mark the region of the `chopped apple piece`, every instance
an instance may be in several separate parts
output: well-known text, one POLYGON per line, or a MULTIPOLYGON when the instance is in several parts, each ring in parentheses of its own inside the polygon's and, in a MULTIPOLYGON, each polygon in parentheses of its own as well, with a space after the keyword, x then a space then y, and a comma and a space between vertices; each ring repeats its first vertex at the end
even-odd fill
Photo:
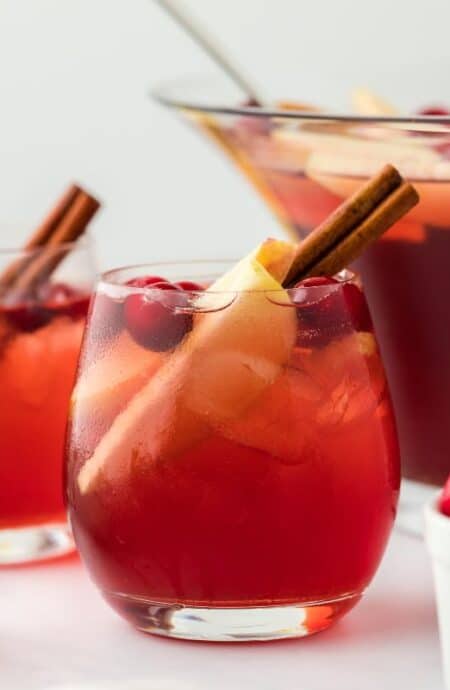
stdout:
POLYGON ((219 426, 220 433, 231 440, 260 450, 279 458, 285 464, 300 464, 317 440, 317 434, 332 431, 338 425, 352 422, 376 407, 386 383, 373 334, 366 332, 359 332, 332 341, 327 347, 315 349, 295 348, 289 364, 273 384, 265 390, 256 403, 246 414, 219 426))
POLYGON ((386 385, 384 373, 378 353, 376 341, 372 333, 366 332, 358 332, 335 341, 325 348, 315 351, 310 360, 304 360, 305 367, 313 367, 309 370, 312 377, 312 371, 316 372, 315 380, 321 381, 323 387, 327 392, 322 406, 318 416, 318 422, 326 425, 351 422, 375 408, 386 385))
MULTIPOLYGON (((401 159, 385 159, 391 162, 407 177, 413 180, 420 198, 420 203, 412 209, 408 215, 408 219, 433 226, 447 228, 448 224, 449 206, 446 201, 450 184, 450 161, 443 161, 435 151, 422 147, 409 155, 401 159)), ((315 153, 310 156, 306 168, 307 176, 335 195, 346 198, 355 193, 361 184, 361 179, 369 178, 381 167, 384 161, 380 158, 368 156, 356 158, 348 157, 343 154, 315 153)))
POLYGON ((269 241, 240 262, 199 297, 199 307, 211 309, 216 299, 223 303, 222 291, 236 292, 234 301, 225 308, 196 314, 193 329, 157 373, 132 399, 126 408, 117 417, 79 473, 78 482, 81 493, 89 492, 101 474, 107 481, 118 482, 139 466, 139 470, 153 461, 174 456, 193 445, 207 434, 211 426, 236 417, 249 407, 276 378, 289 358, 296 339, 297 325, 296 312, 280 283, 287 269, 282 255, 292 256, 293 248, 290 243, 269 241), (278 291, 277 304, 267 299, 269 291, 278 291), (276 266, 277 281, 264 266, 276 266))
MULTIPOLYGON (((361 115, 368 116, 397 117, 405 114, 391 103, 382 98, 380 95, 366 88, 359 88, 354 90, 351 96, 352 105, 355 112, 361 115)), ((426 133, 431 132, 448 134, 448 127, 439 123, 427 122, 417 122, 413 123, 403 122, 389 122, 389 127, 381 127, 386 137, 394 130, 403 131, 404 135, 408 137, 412 129, 415 133, 422 131, 426 133)), ((420 143, 430 143, 428 138, 423 138, 420 143)), ((428 114, 423 111, 423 115, 428 114)))
POLYGON ((141 348, 126 332, 122 332, 110 344, 99 359, 92 361, 82 373, 72 395, 71 406, 75 422, 72 432, 75 436, 85 439, 85 433, 89 429, 88 437, 91 444, 93 438, 99 439, 110 425, 120 411, 157 370, 164 360, 164 355, 141 348))
POLYGON ((270 387, 266 388, 256 403, 246 414, 219 426, 219 432, 228 439, 260 450, 280 459, 284 464, 297 464, 304 459, 305 447, 309 448, 313 441, 312 434, 315 429, 315 413, 323 393, 319 385, 305 372, 292 368, 287 368, 270 387))
POLYGON ((291 365, 305 372, 325 390, 329 393, 345 378, 356 380, 363 380, 367 375, 369 363, 377 352, 377 344, 373 334, 365 331, 353 333, 333 341, 325 347, 311 350, 305 349, 297 349, 296 356, 292 361, 291 365))
POLYGON ((277 103, 276 107, 282 110, 289 111, 295 111, 316 112, 320 112, 320 108, 310 103, 297 101, 287 100, 282 100, 277 103))
POLYGON ((400 114, 398 110, 390 103, 382 98, 377 94, 366 88, 362 87, 354 90, 351 97, 353 108, 357 114, 372 116, 395 116, 400 114))
MULTIPOLYGON (((361 168, 364 163, 370 162, 371 168, 365 175, 369 175, 388 162, 399 168, 401 173, 408 177, 416 177, 410 171, 429 170, 434 163, 437 167, 435 171, 441 175, 442 158, 432 147, 427 147, 413 137, 404 137, 389 141, 383 141, 347 135, 328 134, 324 132, 311 132, 304 130, 289 130, 280 128, 272 133, 286 160, 290 159, 293 164, 297 163, 301 168, 307 166, 308 170, 317 168, 319 160, 321 170, 324 166, 327 171, 332 164, 332 172, 341 172, 341 168, 336 168, 337 164, 341 165, 346 162, 348 166, 361 168)), ((347 173, 344 167, 342 174, 347 173)))
POLYGON ((413 180, 447 180, 450 175, 450 161, 444 161, 432 148, 420 147, 394 146, 395 151, 384 151, 385 148, 389 148, 388 144, 371 142, 365 154, 364 150, 352 152, 343 150, 334 152, 330 151, 315 152, 309 157, 306 170, 308 176, 313 177, 318 174, 329 174, 342 177, 347 176, 368 178, 388 161, 395 165, 404 176, 413 180), (375 150, 379 147, 379 151, 375 150))
POLYGON ((141 348, 126 332, 122 332, 103 353, 100 359, 91 363, 82 374, 74 390, 72 397, 72 404, 78 405, 84 409, 89 408, 105 411, 105 409, 118 404, 117 394, 120 390, 120 399, 127 398, 127 390, 135 392, 139 386, 138 381, 146 379, 149 371, 155 371, 163 361, 163 355, 141 348))

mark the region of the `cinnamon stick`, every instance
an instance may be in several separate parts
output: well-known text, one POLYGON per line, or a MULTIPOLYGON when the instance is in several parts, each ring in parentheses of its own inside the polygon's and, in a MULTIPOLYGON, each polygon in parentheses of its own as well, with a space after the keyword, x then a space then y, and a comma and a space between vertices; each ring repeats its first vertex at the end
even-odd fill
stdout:
POLYGON ((84 192, 77 184, 71 184, 59 200, 55 206, 41 223, 24 246, 25 250, 36 248, 45 244, 59 225, 68 211, 78 194, 84 192))
POLYGON ((82 191, 79 186, 72 184, 65 192, 55 206, 38 227, 25 244, 23 248, 27 254, 19 258, 8 266, 0 275, 0 285, 3 290, 12 285, 25 268, 33 260, 32 250, 37 249, 45 244, 58 226, 62 220, 78 194, 82 191))
POLYGON ((99 202, 85 191, 78 188, 75 198, 50 235, 42 251, 37 254, 19 275, 11 287, 20 294, 29 294, 41 283, 48 279, 49 275, 53 272, 70 250, 66 245, 72 243, 78 239, 99 207, 99 202))
POLYGON ((396 188, 400 186, 402 178, 398 171, 391 165, 386 165, 379 173, 372 178, 353 195, 345 201, 324 221, 302 241, 285 282, 290 283, 296 275, 305 274, 312 265, 317 262, 321 255, 325 256, 339 240, 343 238, 369 214, 396 188))
POLYGON ((419 200, 417 192, 411 184, 405 182, 386 199, 356 228, 339 243, 335 249, 308 270, 307 276, 334 275, 354 261, 368 245, 376 240, 396 222, 402 218, 419 200))
POLYGON ((376 240, 393 224, 406 214, 419 200, 417 192, 411 184, 404 182, 399 172, 392 165, 387 165, 355 194, 342 204, 299 245, 294 260, 283 284, 287 287, 291 287, 301 279, 315 275, 333 275, 344 268, 357 257, 368 244, 376 240))

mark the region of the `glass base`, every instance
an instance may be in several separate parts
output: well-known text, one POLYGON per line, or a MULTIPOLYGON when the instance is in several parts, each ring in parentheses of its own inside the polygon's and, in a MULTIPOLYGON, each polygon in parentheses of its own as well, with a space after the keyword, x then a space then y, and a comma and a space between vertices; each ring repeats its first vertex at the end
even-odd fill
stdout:
POLYGON ((148 633, 188 640, 229 642, 264 641, 302 637, 310 635, 326 629, 336 622, 360 600, 362 594, 349 594, 336 599, 317 602, 309 602, 243 608, 190 606, 154 602, 121 594, 103 592, 104 597, 113 608, 139 630, 148 633))
POLYGON ((0 566, 7 565, 23 564, 34 561, 40 561, 63 556, 72 552, 75 548, 70 529, 66 523, 48 523, 48 524, 8 529, 0 529, 0 566))
POLYGON ((431 500, 437 491, 437 487, 411 480, 403 479, 402 482, 398 509, 396 521, 396 528, 402 532, 415 537, 423 538, 424 534, 424 520, 423 513, 424 505, 431 500))

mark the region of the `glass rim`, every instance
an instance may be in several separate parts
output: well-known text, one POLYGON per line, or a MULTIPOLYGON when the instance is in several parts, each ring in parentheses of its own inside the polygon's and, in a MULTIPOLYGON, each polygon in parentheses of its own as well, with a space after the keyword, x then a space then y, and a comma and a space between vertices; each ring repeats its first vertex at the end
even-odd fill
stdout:
MULTIPOLYGON (((26 247, 9 247, 0 245, 0 256, 4 257, 9 256, 13 257, 28 256, 41 253, 44 251, 49 249, 49 244, 28 248, 26 247)), ((90 246, 92 242, 91 237, 87 234, 82 237, 70 242, 64 242, 54 246, 53 248, 55 252, 59 250, 65 250, 69 252, 90 246)))
MULTIPOLYGON (((135 294, 163 293, 167 295, 167 291, 157 285, 140 286, 128 285, 118 280, 119 275, 128 272, 146 269, 155 269, 161 267, 202 267, 227 264, 231 267, 239 262, 235 259, 203 259, 195 260, 182 260, 160 261, 120 266, 100 273, 97 285, 109 286, 135 294)), ((289 288, 253 290, 241 290, 237 289, 223 290, 208 290, 209 294, 230 294, 253 293, 276 293, 285 292, 292 293, 300 290, 311 292, 332 288, 337 289, 356 280, 359 274, 346 268, 336 274, 338 279, 336 284, 308 286, 301 286, 289 288)), ((199 295, 204 294, 205 290, 190 290, 180 289, 180 293, 199 295)), ((212 271, 208 271, 204 276, 213 277, 221 274, 216 274, 212 271)), ((178 281, 191 280, 190 278, 178 277, 178 281)), ((201 274, 198 274, 198 279, 201 279, 201 274)), ((195 281, 195 276, 191 279, 195 281)))
POLYGON ((262 106, 248 106, 242 105, 238 106, 219 103, 211 104, 202 101, 201 97, 197 98, 186 98, 170 94, 170 90, 179 85, 186 84, 191 80, 195 83, 193 77, 184 77, 162 82, 150 90, 150 97, 162 105, 174 109, 223 115, 248 116, 262 118, 268 117, 287 120, 296 120, 322 122, 330 123, 337 122, 375 124, 402 124, 406 125, 417 124, 435 124, 450 125, 450 116, 430 115, 384 115, 368 115, 340 113, 330 111, 316 112, 292 109, 286 110, 262 106))

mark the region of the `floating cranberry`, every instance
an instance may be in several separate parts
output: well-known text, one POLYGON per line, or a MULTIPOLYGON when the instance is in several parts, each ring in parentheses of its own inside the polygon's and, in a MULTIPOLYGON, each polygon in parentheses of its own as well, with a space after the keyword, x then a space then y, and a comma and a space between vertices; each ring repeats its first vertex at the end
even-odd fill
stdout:
MULTIPOLYGON (((235 122, 235 132, 245 138, 255 136, 267 136, 271 133, 272 125, 270 118, 264 115, 258 116, 253 116, 249 114, 238 116, 235 122)), ((242 105, 242 107, 257 110, 261 108, 261 104, 254 99, 250 98, 245 101, 242 105)))
POLYGON ((10 295, 2 310, 2 314, 15 329, 25 332, 32 332, 46 325, 54 318, 65 317, 74 319, 85 318, 87 313, 90 299, 89 295, 65 283, 45 283, 37 288, 35 295, 29 298, 16 294, 10 295))
MULTIPOLYGON (((448 132, 441 128, 439 128, 435 131, 430 130, 425 133, 431 145, 433 143, 432 139, 434 138, 438 141, 432 146, 443 158, 448 159, 450 158, 450 143, 448 140, 448 132)), ((432 116, 441 118, 450 116, 450 111, 446 106, 437 104, 435 105, 428 106, 417 111, 417 114, 423 116, 432 116)), ((419 128, 410 132, 413 136, 424 136, 424 132, 419 128)))
POLYGON ((314 321, 317 317, 318 311, 325 312, 333 307, 335 301, 336 289, 330 290, 331 291, 310 289, 311 288, 325 288, 333 285, 337 285, 338 281, 334 278, 322 276, 316 276, 307 278, 300 282, 295 286, 294 301, 299 310, 304 318, 310 316, 314 321))
POLYGON ((167 280, 159 276, 144 276, 142 277, 134 278, 127 281, 126 284, 127 286, 136 287, 149 287, 153 285, 165 284, 169 284, 167 280))
POLYGON ((16 329, 25 332, 32 332, 45 325, 52 319, 52 311, 36 303, 23 303, 6 308, 4 313, 9 323, 16 329))
POLYGON ((446 159, 450 159, 450 142, 445 141, 439 144, 438 144, 434 147, 437 152, 444 158, 446 159))
POLYGON ((354 331, 371 330, 371 319, 363 293, 355 283, 341 283, 333 278, 320 276, 308 278, 298 284, 294 296, 294 301, 297 307, 300 325, 299 344, 304 347, 318 347, 326 345, 333 339, 354 331))
POLYGON ((249 97, 243 104, 244 107, 253 108, 257 108, 261 107, 261 105, 257 99, 253 97, 249 97))
MULTIPOLYGON (((192 327, 192 314, 176 311, 180 304, 177 300, 175 304, 165 303, 153 295, 133 294, 126 298, 124 306, 124 316, 126 327, 136 342, 146 348, 156 351, 165 351, 175 347, 192 327)), ((166 281, 158 283, 155 289, 161 290, 178 291, 182 296, 182 289, 166 281)))
POLYGON ((86 316, 89 302, 89 295, 78 290, 74 287, 63 283, 48 283, 40 287, 38 292, 39 304, 47 309, 51 310, 52 314, 57 316, 62 315, 67 316, 75 320, 86 316))
POLYGON ((439 508, 441 512, 445 515, 450 517, 450 476, 445 485, 439 500, 439 508))
POLYGON ((345 303, 349 319, 354 329, 358 331, 370 331, 373 327, 370 314, 364 294, 356 284, 350 282, 343 284, 342 289, 343 298, 345 303))
POLYGON ((335 284, 340 283, 337 279, 327 276, 313 276, 300 281, 295 287, 317 287, 335 284))
POLYGON ((86 294, 87 295, 80 294, 78 297, 70 301, 64 305, 59 308, 57 313, 60 314, 66 315, 75 320, 86 317, 88 312, 90 300, 90 296, 86 294))
POLYGON ((197 283, 187 280, 176 282, 175 285, 184 291, 191 292, 197 292, 202 291, 204 290, 203 286, 202 286, 197 283))
POLYGON ((442 105, 432 105, 418 110, 418 114, 424 116, 434 116, 445 117, 450 115, 450 110, 446 107, 442 105))

